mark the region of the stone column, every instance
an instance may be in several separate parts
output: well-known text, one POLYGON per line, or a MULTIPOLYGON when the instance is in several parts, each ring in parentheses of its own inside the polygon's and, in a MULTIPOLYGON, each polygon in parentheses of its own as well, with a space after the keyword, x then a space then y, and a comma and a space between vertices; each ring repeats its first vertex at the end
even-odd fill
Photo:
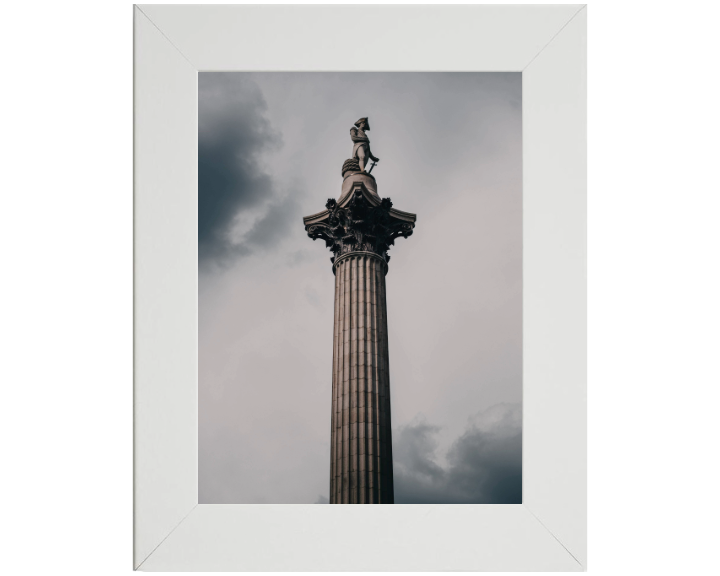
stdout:
POLYGON ((393 484, 389 373, 385 287, 386 261, 374 253, 363 251, 345 253, 335 261, 335 317, 332 404, 330 502, 359 504, 393 503, 393 484))
POLYGON ((390 258, 387 253, 395 238, 411 236, 416 216, 393 209, 389 198, 381 200, 377 194, 375 180, 367 174, 353 174, 344 180, 340 200, 329 199, 324 212, 303 218, 309 237, 324 239, 334 255, 331 259, 335 276, 335 300, 332 385, 330 504, 394 504, 392 452, 389 365, 385 279, 390 258))

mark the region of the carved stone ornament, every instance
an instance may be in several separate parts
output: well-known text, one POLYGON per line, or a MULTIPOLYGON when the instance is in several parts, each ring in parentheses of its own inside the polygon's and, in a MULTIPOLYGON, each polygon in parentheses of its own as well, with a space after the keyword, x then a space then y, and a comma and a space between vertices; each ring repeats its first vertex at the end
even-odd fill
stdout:
POLYGON ((356 182, 348 194, 344 195, 339 202, 333 199, 328 200, 325 211, 304 218, 305 229, 311 239, 324 239, 327 247, 333 252, 332 262, 345 253, 356 251, 373 252, 389 263, 390 258, 388 251, 398 237, 406 238, 412 234, 416 219, 415 215, 394 209, 389 198, 380 199, 377 195, 373 194, 360 182, 356 182))

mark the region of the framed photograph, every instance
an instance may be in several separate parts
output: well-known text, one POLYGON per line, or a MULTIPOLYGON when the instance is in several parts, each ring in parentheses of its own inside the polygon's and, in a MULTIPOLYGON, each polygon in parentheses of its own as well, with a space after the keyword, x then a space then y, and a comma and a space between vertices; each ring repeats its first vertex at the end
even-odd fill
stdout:
POLYGON ((152 571, 585 571, 586 564, 586 6, 360 6, 140 5, 134 7, 135 123, 135 355, 134 568, 152 571))

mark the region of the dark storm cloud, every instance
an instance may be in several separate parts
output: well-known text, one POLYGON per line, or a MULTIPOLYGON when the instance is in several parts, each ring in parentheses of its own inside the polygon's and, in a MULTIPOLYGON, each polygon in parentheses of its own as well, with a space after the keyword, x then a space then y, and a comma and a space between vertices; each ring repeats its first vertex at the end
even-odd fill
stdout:
POLYGON ((199 165, 198 230, 199 258, 201 263, 223 263, 233 256, 250 254, 256 247, 269 247, 278 241, 278 232, 297 210, 295 201, 282 198, 272 178, 263 168, 261 161, 262 155, 281 145, 281 137, 266 118, 267 104, 259 87, 251 80, 235 74, 213 73, 200 73, 199 78, 199 135, 198 158, 199 165), (240 216, 250 222, 249 229, 238 238, 233 235, 240 216))
POLYGON ((417 420, 399 429, 393 446, 394 456, 395 503, 466 503, 501 504, 522 503, 522 458, 521 413, 519 404, 498 404, 470 419, 465 432, 454 441, 446 456, 447 467, 443 468, 434 461, 437 445, 436 436, 440 429, 422 420, 417 420))

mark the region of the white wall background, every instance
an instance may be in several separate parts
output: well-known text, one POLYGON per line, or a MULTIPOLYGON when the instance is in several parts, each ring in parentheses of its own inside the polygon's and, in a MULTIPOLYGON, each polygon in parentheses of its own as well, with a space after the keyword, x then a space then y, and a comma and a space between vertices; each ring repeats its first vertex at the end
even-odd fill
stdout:
MULTIPOLYGON (((11 574, 118 574, 131 572, 132 450, 131 429, 132 113, 131 4, 120 1, 60 3, 40 2, 7 5, 3 14, 3 68, 2 209, 0 219, 5 273, 0 287, 3 399, 0 435, 3 449, 3 570, 11 574)), ((714 73, 720 48, 716 32, 717 8, 713 2, 684 5, 610 0, 593 4, 589 11, 590 262, 589 485, 589 566, 593 574, 695 574, 713 570, 717 507, 716 415, 718 402, 718 247, 720 243, 717 167, 720 95, 714 73)))

